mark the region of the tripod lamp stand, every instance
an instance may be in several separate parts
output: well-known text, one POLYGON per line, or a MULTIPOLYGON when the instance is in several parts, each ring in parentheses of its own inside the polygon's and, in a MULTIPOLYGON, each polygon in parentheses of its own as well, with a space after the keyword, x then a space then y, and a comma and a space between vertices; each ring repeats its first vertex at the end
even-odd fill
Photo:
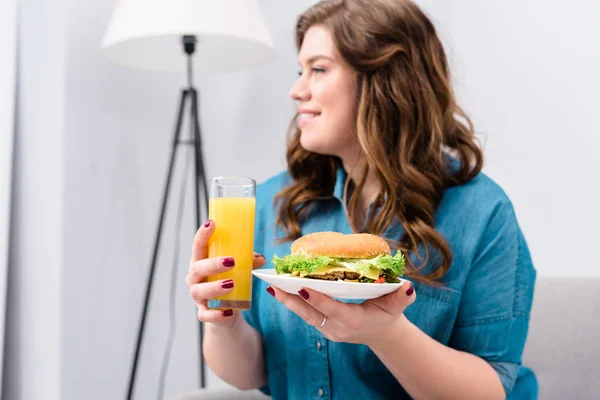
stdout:
MULTIPOLYGON (((256 67, 270 61, 274 54, 272 39, 262 17, 256 0, 119 0, 114 10, 102 44, 103 53, 115 63, 138 69, 178 72, 187 72, 187 87, 182 89, 167 175, 147 283, 129 380, 127 399, 132 399, 150 297, 161 239, 161 234, 170 190, 175 158, 179 145, 190 145, 194 147, 195 178, 194 176, 196 225, 197 229, 203 220, 208 218, 208 196, 198 110, 198 93, 193 84, 193 74, 209 74, 234 71, 256 67), (186 140, 181 137, 181 128, 184 116, 189 119, 190 137, 186 140)), ((199 322, 199 337, 200 387, 205 388, 205 373, 202 348, 203 325, 199 322)))

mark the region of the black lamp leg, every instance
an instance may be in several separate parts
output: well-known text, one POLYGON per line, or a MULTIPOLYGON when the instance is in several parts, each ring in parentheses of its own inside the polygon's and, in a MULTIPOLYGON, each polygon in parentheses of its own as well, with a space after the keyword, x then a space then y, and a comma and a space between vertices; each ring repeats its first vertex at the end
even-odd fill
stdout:
POLYGON ((162 205, 159 220, 154 247, 150 270, 148 278, 142 314, 140 324, 138 328, 137 341, 128 388, 127 400, 131 400, 132 398, 140 352, 143 336, 154 275, 161 238, 161 234, 166 210, 173 172, 176 152, 179 141, 184 109, 189 94, 185 89, 182 93, 179 108, 175 131, 172 145, 172 149, 166 183, 164 188, 162 205))
MULTIPOLYGON (((204 195, 202 200, 204 201, 206 215, 208 218, 208 194, 209 196, 207 185, 206 172, 203 160, 204 160, 203 155, 201 134, 199 122, 198 111, 199 110, 198 97, 196 89, 191 89, 191 99, 193 110, 192 110, 194 134, 196 169, 196 177, 197 175, 196 185, 200 180, 203 186, 202 190, 204 195)), ((197 196, 197 203, 200 204, 199 198, 197 196)))
MULTIPOLYGON (((191 130, 193 133, 193 137, 195 160, 195 180, 196 210, 197 227, 199 228, 202 220, 200 210, 200 183, 202 184, 204 212, 206 221, 208 218, 208 193, 205 169, 203 162, 202 146, 200 128, 198 114, 198 109, 197 91, 193 88, 187 90, 191 96, 191 114, 192 118, 191 125, 191 130)), ((203 345, 204 325, 199 321, 199 352, 200 374, 200 388, 206 388, 204 359, 203 352, 203 345)))

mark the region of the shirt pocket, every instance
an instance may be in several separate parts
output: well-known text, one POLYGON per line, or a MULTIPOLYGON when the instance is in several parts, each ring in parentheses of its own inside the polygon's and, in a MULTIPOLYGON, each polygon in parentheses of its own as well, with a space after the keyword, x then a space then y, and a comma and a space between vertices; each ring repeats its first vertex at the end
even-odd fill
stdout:
MULTIPOLYGON (((460 291, 445 287, 435 287, 417 282, 412 282, 417 294, 417 300, 405 310, 404 314, 409 320, 425 333, 439 342, 447 345, 451 335, 456 318, 461 295, 460 291)), ((370 348, 364 346, 361 353, 362 374, 367 381, 374 385, 398 383, 391 373, 370 348)))
POLYGON ((448 344, 455 324, 461 297, 461 292, 455 289, 445 286, 437 287, 421 283, 416 281, 412 283, 415 289, 417 297, 416 301, 406 309, 404 313, 408 320, 410 321, 426 334, 442 344, 448 344))

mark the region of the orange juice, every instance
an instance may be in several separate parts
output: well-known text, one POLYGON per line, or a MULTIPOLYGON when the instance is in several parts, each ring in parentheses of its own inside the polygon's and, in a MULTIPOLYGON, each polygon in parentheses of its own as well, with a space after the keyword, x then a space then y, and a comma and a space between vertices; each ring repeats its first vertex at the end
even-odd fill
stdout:
POLYGON ((225 295, 209 300, 208 305, 210 309, 249 309, 251 305, 252 291, 252 276, 254 233, 255 207, 255 198, 245 198, 225 197, 223 198, 210 198, 209 203, 209 218, 215 222, 216 228, 209 241, 209 257, 234 257, 235 265, 230 271, 209 277, 208 281, 232 279, 235 287, 225 295))

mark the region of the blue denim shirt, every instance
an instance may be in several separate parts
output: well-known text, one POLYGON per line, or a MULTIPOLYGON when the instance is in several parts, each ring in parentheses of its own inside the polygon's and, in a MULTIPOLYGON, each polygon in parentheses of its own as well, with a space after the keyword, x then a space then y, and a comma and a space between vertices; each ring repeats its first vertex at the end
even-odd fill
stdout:
MULTIPOLYGON (((488 361, 497 372, 510 399, 537 399, 537 382, 533 372, 520 364, 526 338, 536 273, 524 238, 518 224, 512 204, 500 187, 484 174, 480 174, 469 183, 446 190, 435 217, 436 228, 447 241, 453 253, 453 262, 443 281, 446 287, 438 288, 413 281, 417 296, 416 302, 405 310, 406 317, 428 335, 444 345, 476 355, 488 361)), ((261 390, 277 399, 406 399, 411 398, 368 346, 330 341, 266 293, 266 282, 253 278, 253 308, 242 315, 263 336, 265 364, 268 382, 261 390)), ((282 256, 290 252, 290 242, 277 244, 276 239, 284 236, 282 230, 274 228, 277 212, 273 208, 273 197, 292 181, 289 174, 284 172, 259 185, 257 191, 255 250, 271 260, 274 254, 282 256)), ((335 231, 352 234, 342 203, 343 188, 346 177, 344 170, 340 167, 332 199, 321 200, 302 227, 302 234, 320 231, 335 231)), ((395 224, 384 236, 399 239, 403 231, 401 224, 395 224)), ((274 268, 270 262, 262 268, 274 268)))

